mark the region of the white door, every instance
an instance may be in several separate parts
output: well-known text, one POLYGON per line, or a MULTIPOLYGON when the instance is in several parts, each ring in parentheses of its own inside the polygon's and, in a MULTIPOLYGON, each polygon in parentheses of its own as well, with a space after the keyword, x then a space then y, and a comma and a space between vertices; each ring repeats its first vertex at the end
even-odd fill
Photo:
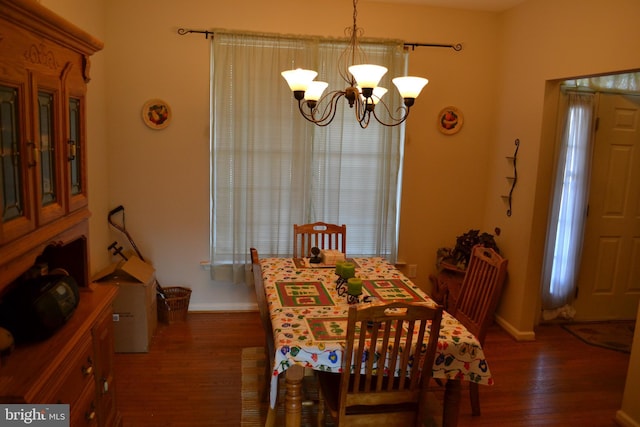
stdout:
POLYGON ((580 274, 578 280, 578 296, 575 302, 577 320, 635 319, 640 295, 640 96, 601 94, 597 115, 599 122, 595 137, 592 164, 588 213, 580 274))

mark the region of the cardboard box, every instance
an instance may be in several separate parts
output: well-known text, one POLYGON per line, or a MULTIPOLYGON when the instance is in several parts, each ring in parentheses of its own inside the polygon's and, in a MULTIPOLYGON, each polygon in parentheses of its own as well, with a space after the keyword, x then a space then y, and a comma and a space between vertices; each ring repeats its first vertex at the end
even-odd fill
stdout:
POLYGON ((119 286, 119 291, 113 305, 113 310, 115 351, 123 353, 148 352, 151 341, 157 326, 156 280, 154 268, 137 257, 133 256, 127 260, 112 264, 95 275, 93 280, 99 284, 110 284, 119 286))
POLYGON ((322 262, 327 265, 334 265, 338 262, 344 262, 345 258, 344 253, 338 250, 332 249, 327 250, 321 250, 320 255, 322 262))

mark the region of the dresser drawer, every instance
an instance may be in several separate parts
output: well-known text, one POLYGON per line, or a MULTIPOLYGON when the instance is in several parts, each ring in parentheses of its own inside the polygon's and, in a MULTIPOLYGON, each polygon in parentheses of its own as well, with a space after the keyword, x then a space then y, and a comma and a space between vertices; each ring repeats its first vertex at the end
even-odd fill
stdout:
POLYGON ((75 403, 70 406, 70 427, 89 427, 98 426, 98 422, 96 398, 95 382, 89 382, 75 403))
POLYGON ((69 365, 70 368, 63 383, 53 397, 53 402, 72 403, 76 401, 81 390, 83 390, 88 382, 95 385, 93 348, 90 335, 83 342, 69 365))
POLYGON ((80 394, 86 387, 87 383, 91 383, 95 386, 93 346, 90 334, 86 334, 79 344, 77 348, 73 350, 72 355, 64 365, 60 367, 60 374, 52 376, 45 386, 42 398, 39 402, 44 403, 63 403, 72 404, 78 399, 80 394))

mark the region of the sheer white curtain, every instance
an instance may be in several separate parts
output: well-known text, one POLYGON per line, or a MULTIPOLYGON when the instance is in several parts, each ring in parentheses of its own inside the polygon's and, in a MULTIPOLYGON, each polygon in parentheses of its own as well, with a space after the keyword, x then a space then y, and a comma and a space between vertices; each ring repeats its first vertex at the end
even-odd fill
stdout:
MULTIPOLYGON (((404 126, 386 127, 373 122, 367 129, 361 129, 346 101, 341 101, 344 105, 341 116, 328 126, 320 128, 310 124, 312 132, 313 156, 310 173, 311 187, 308 210, 304 211, 304 222, 322 221, 347 224, 347 251, 348 255, 383 256, 395 262, 397 251, 397 235, 396 231, 401 170, 404 126)), ((391 81, 394 76, 406 75, 406 57, 401 43, 390 42, 385 44, 364 44, 369 62, 386 66, 389 70, 379 85, 389 89, 384 100, 391 105, 394 113, 403 101, 391 81)), ((344 89, 346 85, 338 75, 338 57, 345 47, 343 43, 324 41, 321 45, 319 56, 320 69, 318 79, 329 82, 329 89, 344 89)), ((296 112, 291 120, 299 121, 303 119, 296 112)))
POLYGON ((577 276, 579 271, 587 205, 594 106, 594 95, 586 93, 569 93, 567 95, 568 104, 561 148, 556 170, 554 196, 546 245, 543 273, 543 291, 542 306, 543 310, 557 310, 571 303, 573 299, 577 276))
MULTIPOLYGON (((403 127, 388 128, 375 124, 364 130, 360 128, 346 102, 331 125, 320 128, 304 120, 298 112, 298 106, 280 72, 292 68, 306 68, 319 70, 318 80, 330 82, 329 90, 346 87, 337 74, 339 53, 345 48, 344 42, 325 39, 296 39, 284 36, 216 32, 212 42, 211 145, 211 262, 213 279, 242 283, 249 264, 249 247, 256 247, 261 255, 291 256, 292 250, 292 224, 319 221, 348 224, 348 255, 377 255, 395 259, 403 127)), ((406 57, 401 43, 363 43, 370 62, 386 65, 390 76, 405 75, 406 57)), ((400 105, 400 95, 388 96, 394 109, 400 105)), ((390 88, 390 77, 382 82, 390 88)))
POLYGON ((619 74, 593 77, 570 80, 566 81, 564 85, 573 86, 580 88, 586 88, 602 92, 631 93, 636 93, 640 92, 640 72, 636 72, 632 73, 623 73, 619 74))

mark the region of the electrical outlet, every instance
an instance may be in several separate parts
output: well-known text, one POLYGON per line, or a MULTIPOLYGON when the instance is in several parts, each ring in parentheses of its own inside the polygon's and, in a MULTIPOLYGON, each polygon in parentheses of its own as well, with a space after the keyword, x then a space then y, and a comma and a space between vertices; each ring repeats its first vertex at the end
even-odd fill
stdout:
POLYGON ((407 270, 407 274, 409 278, 415 278, 417 275, 417 265, 415 264, 409 264, 407 270))

